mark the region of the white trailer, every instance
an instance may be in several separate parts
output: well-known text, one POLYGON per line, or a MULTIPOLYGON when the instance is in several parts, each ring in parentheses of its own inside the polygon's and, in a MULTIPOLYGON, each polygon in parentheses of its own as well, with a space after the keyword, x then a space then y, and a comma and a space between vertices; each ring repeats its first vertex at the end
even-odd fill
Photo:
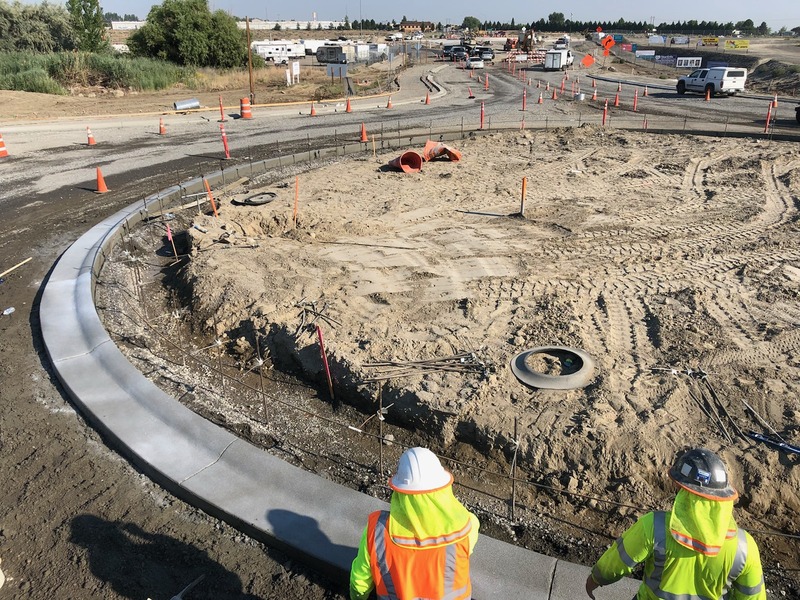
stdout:
POLYGON ((288 64, 289 60, 305 56, 305 48, 301 43, 287 40, 265 40, 261 41, 252 41, 251 46, 252 50, 266 61, 278 64, 288 64))
POLYGON ((568 66, 573 65, 574 59, 571 50, 565 49, 561 49, 557 50, 553 49, 546 52, 544 62, 544 70, 566 70, 568 66))
POLYGON ((330 42, 326 40, 308 39, 302 39, 301 42, 304 46, 305 54, 312 56, 316 55, 317 49, 322 46, 330 42))

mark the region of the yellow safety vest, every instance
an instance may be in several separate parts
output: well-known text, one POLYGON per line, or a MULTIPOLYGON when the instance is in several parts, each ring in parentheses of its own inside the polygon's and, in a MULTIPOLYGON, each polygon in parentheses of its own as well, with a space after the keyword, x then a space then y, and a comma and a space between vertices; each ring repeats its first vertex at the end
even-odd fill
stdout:
POLYGON ((600 585, 610 584, 631 573, 636 564, 644 562, 644 580, 637 595, 638 600, 767 600, 758 548, 751 536, 741 528, 737 528, 734 534, 726 538, 717 555, 707 555, 682 545, 669 533, 671 513, 659 511, 645 514, 615 542, 601 557, 592 570, 592 578, 600 585))

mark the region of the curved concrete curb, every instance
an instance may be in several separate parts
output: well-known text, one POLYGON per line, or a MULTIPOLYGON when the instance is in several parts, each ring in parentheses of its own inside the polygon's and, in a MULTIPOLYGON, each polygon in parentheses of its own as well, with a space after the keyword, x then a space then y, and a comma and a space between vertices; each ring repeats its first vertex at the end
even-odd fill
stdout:
MULTIPOLYGON (((42 335, 49 358, 61 383, 88 421, 115 447, 152 479, 179 498, 234 526, 253 538, 280 549, 344 584, 369 512, 388 508, 388 504, 289 465, 200 417, 155 386, 128 362, 104 329, 94 306, 95 280, 111 248, 125 229, 147 217, 141 202, 112 215, 88 231, 62 254, 44 287, 40 308, 42 335)), ((580 599, 588 568, 535 553, 481 535, 472 564, 474 596, 479 599, 580 599)), ((176 199, 184 192, 200 191, 203 180, 197 179, 147 198, 145 205, 176 199)), ((598 593, 598 598, 631 598, 639 583, 627 579, 598 593)), ((253 166, 228 170, 242 177, 253 166)), ((263 172, 279 159, 256 164, 263 172)), ((212 184, 223 179, 220 172, 208 177, 212 184)))

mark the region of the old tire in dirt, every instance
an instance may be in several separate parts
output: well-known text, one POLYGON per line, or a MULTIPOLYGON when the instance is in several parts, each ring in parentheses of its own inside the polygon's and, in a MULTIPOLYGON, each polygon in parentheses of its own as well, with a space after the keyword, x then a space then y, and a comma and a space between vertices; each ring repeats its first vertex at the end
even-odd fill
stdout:
POLYGON ((586 386, 591 381, 594 374, 594 362, 590 355, 579 349, 557 346, 549 346, 547 347, 537 347, 518 353, 511 361, 511 369, 517 379, 524 384, 536 388, 561 390, 578 389, 586 386), (559 374, 553 375, 540 372, 530 367, 528 360, 536 355, 542 355, 557 365, 560 370, 559 374))

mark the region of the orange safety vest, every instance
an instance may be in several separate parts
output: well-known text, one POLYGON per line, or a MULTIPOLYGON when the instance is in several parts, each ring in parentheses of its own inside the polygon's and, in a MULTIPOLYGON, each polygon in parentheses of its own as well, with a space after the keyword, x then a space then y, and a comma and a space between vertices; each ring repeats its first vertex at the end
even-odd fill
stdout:
POLYGON ((370 566, 378 600, 467 600, 471 599, 471 586, 469 568, 469 533, 471 526, 469 519, 461 530, 432 538, 421 539, 391 537, 389 530, 389 511, 376 511, 369 516, 367 527, 367 548, 370 558, 370 566))

